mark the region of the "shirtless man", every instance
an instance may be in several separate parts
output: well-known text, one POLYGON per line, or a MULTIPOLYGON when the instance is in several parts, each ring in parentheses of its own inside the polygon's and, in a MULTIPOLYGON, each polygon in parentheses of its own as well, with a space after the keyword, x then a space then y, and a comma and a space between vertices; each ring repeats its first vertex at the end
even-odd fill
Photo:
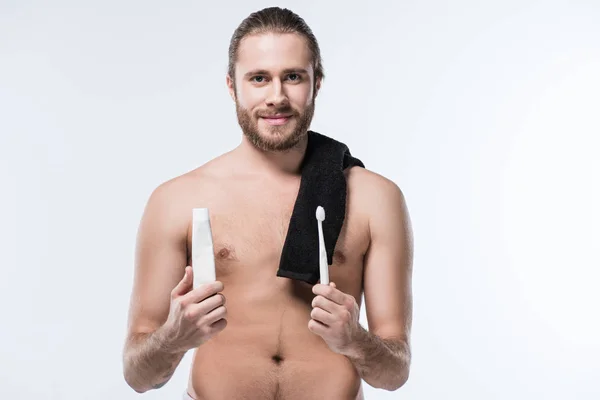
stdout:
POLYGON ((308 400, 363 399, 361 378, 374 387, 392 391, 401 387, 409 377, 412 312, 412 230, 403 194, 392 181, 358 166, 345 170, 348 185, 347 212, 330 268, 330 285, 308 283, 275 276, 300 182, 300 169, 316 98, 323 76, 318 44, 303 20, 289 11, 271 7, 252 15, 242 23, 232 38, 227 83, 243 133, 241 145, 192 171, 163 183, 150 194, 137 235, 135 273, 123 359, 125 381, 139 394, 163 386, 170 379, 187 350, 195 350, 185 398, 208 400, 265 399, 308 400), (218 282, 194 287, 190 253, 192 208, 210 209, 218 282), (369 331, 359 325, 359 311, 364 292, 369 331))

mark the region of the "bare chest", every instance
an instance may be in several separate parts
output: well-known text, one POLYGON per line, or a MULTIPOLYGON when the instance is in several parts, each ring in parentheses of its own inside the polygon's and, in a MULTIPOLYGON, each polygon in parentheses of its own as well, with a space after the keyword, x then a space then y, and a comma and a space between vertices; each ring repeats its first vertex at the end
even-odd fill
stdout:
MULTIPOLYGON (((272 187, 256 185, 241 187, 231 187, 210 198, 199 199, 194 207, 209 207, 217 278, 230 286, 246 283, 271 282, 274 289, 290 283, 289 279, 276 276, 291 217, 296 199, 299 182, 286 186, 272 187)), ((329 277, 340 287, 344 287, 350 292, 360 294, 362 286, 363 257, 368 245, 367 225, 349 203, 344 225, 337 240, 329 277)), ((188 260, 191 260, 191 221, 187 236, 188 260)))

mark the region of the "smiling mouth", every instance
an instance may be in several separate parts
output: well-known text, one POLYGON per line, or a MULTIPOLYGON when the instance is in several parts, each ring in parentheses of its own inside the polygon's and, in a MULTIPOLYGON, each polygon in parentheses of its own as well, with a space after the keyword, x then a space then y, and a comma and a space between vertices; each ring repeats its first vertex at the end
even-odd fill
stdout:
POLYGON ((288 122, 288 120, 293 116, 289 115, 281 115, 279 116, 261 116, 260 118, 266 121, 268 124, 273 125, 282 125, 288 122))

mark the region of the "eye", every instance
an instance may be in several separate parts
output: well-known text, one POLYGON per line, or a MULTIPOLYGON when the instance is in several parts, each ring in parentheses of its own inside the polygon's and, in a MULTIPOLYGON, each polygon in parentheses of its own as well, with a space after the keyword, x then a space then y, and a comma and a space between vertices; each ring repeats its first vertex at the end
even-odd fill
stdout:
POLYGON ((256 83, 263 83, 265 81, 265 77, 261 75, 259 75, 252 77, 250 80, 256 83))
POLYGON ((290 79, 292 81, 299 81, 301 80, 301 76, 299 74, 295 73, 292 73, 288 75, 288 79, 290 79))

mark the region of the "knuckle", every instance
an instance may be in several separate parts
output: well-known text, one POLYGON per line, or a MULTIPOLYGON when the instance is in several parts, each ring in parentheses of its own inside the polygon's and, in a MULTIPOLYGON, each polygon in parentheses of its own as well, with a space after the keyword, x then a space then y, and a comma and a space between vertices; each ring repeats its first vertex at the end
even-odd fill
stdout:
POLYGON ((174 300, 175 308, 179 310, 183 310, 185 308, 186 304, 183 300, 179 298, 174 300))
POLYGON ((201 335, 204 335, 205 333, 206 326, 204 318, 200 318, 196 323, 196 326, 198 330, 201 335))
POLYGON ((183 315, 186 320, 192 320, 194 319, 194 315, 190 309, 185 309, 187 310, 183 311, 183 315))
POLYGON ((351 317, 350 312, 346 311, 342 316, 342 320, 344 323, 349 322, 351 317))

